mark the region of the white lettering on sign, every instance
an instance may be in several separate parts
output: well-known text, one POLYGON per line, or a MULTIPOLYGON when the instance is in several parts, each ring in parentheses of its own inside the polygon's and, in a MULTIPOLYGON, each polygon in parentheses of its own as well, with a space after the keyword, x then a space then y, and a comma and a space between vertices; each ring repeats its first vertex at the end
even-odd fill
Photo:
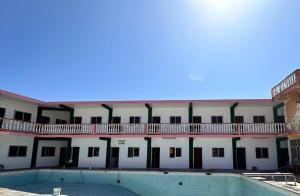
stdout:
POLYGON ((281 93, 288 88, 293 84, 296 83, 296 74, 294 73, 281 82, 276 86, 272 89, 272 96, 274 97, 281 93))

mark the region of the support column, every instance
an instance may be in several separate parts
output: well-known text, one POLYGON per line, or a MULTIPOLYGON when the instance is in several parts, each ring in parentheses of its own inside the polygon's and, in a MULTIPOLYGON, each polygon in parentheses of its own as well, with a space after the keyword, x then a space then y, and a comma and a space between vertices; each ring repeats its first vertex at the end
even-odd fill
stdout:
POLYGON ((35 168, 36 166, 37 153, 38 149, 39 138, 35 137, 34 136, 33 146, 31 160, 31 168, 35 168))
POLYGON ((143 138, 147 141, 147 168, 151 168, 151 144, 152 140, 151 142, 151 137, 147 137, 143 138))
POLYGON ((190 103, 189 104, 189 123, 193 123, 193 106, 192 102, 190 103))
POLYGON ((285 166, 284 163, 284 159, 282 154, 280 145, 281 141, 286 141, 289 139, 286 137, 279 137, 281 138, 276 138, 276 144, 277 156, 278 168, 284 167, 285 166))
POLYGON ((238 105, 240 103, 235 102, 230 108, 230 115, 231 123, 234 123, 235 121, 235 109, 238 105))
POLYGON ((193 142, 194 138, 192 137, 190 137, 189 140, 189 168, 192 169, 193 167, 193 161, 194 163, 193 156, 193 142))
POLYGON ((240 140, 242 138, 238 137, 235 137, 237 138, 232 138, 232 150, 233 156, 232 154, 233 158, 233 169, 236 169, 237 167, 237 162, 236 147, 236 142, 240 140))
POLYGON ((112 123, 113 110, 112 107, 109 106, 105 104, 102 104, 102 108, 103 107, 108 110, 109 114, 108 112, 108 123, 112 123))
POLYGON ((150 104, 146 103, 145 106, 147 107, 148 111, 148 123, 152 123, 152 106, 151 108, 150 104))
POLYGON ((106 157, 106 168, 109 168, 110 166, 111 149, 111 138, 100 137, 99 139, 107 142, 106 157))

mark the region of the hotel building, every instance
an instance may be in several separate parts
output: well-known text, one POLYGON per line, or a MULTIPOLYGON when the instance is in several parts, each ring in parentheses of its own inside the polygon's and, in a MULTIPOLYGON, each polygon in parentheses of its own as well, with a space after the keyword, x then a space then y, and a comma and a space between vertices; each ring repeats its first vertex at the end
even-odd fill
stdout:
POLYGON ((272 99, 243 99, 221 100, 156 100, 134 101, 70 101, 46 102, 5 91, 0 89, 0 165, 5 169, 36 168, 47 167, 112 168, 124 168, 201 169, 228 169, 273 170, 300 163, 300 70, 296 70, 272 89, 272 99))

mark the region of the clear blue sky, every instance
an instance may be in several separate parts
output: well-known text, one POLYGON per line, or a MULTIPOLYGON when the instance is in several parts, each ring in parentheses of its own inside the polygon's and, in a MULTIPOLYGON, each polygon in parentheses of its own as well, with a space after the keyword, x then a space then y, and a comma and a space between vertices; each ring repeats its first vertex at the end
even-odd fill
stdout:
POLYGON ((0 0, 0 88, 43 100, 115 100, 148 99, 185 99, 270 98, 270 89, 283 78, 300 66, 300 0, 148 0, 42 0, 28 0, 24 1, 0 0))

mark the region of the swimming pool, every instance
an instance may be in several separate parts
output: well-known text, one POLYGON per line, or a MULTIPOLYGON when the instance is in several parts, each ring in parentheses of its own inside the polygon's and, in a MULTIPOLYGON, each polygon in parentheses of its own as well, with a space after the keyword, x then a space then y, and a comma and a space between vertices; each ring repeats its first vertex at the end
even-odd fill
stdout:
POLYGON ((147 196, 166 195, 172 195, 176 196, 189 195, 238 196, 240 195, 247 196, 253 195, 258 196, 274 196, 293 195, 293 193, 274 187, 270 185, 253 180, 237 174, 212 173, 210 176, 205 173, 179 172, 160 172, 130 171, 106 171, 84 170, 67 170, 46 169, 32 170, 6 172, 0 173, 0 187, 4 187, 27 192, 42 194, 53 194, 53 187, 62 187, 61 194, 66 195, 123 195, 128 196, 143 195, 147 196))

